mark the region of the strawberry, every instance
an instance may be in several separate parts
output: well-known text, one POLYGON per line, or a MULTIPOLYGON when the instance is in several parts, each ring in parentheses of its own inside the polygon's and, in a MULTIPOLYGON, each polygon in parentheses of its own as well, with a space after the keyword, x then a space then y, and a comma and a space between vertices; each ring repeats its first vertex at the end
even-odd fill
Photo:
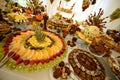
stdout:
POLYGON ((40 60, 40 61, 43 65, 45 62, 45 60, 40 60))
POLYGON ((48 62, 51 60, 47 59, 45 61, 46 63, 50 63, 48 62))
POLYGON ((36 62, 34 60, 30 60, 29 64, 32 65, 36 62))
POLYGON ((54 56, 50 57, 49 61, 50 60, 54 60, 54 56))
POLYGON ((24 65, 27 65, 31 62, 29 60, 25 60, 23 61, 24 65))
POLYGON ((16 54, 14 52, 10 52, 9 54, 8 52, 8 57, 13 56, 16 54))
POLYGON ((16 60, 16 65, 17 65, 23 62, 23 59, 19 58, 16 60))
POLYGON ((34 17, 39 21, 41 21, 43 19, 43 15, 41 14, 39 14, 34 17))
POLYGON ((5 51, 8 51, 10 49, 7 47, 3 47, 4 52, 5 51))
POLYGON ((38 64, 40 63, 40 60, 35 60, 35 63, 38 64))
POLYGON ((15 61, 20 57, 20 56, 16 54, 12 57, 15 61))

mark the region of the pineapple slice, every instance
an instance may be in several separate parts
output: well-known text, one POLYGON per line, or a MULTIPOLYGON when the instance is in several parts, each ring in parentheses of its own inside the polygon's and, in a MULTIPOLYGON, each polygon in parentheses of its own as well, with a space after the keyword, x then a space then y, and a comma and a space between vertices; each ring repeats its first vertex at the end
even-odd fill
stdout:
POLYGON ((26 52, 23 56, 23 58, 27 59, 26 58, 27 56, 32 54, 30 54, 31 52, 31 50, 30 49, 26 49, 26 52))
POLYGON ((53 46, 51 47, 52 49, 54 54, 58 53, 59 52, 59 48, 57 46, 53 46))
POLYGON ((62 49, 63 46, 60 44, 64 44, 60 41, 56 42, 56 46, 60 49, 58 50, 62 49))
POLYGON ((32 56, 32 60, 42 60, 43 58, 43 54, 41 50, 37 51, 34 52, 36 53, 32 56))
POLYGON ((32 57, 33 55, 34 57, 35 51, 36 50, 31 50, 31 53, 25 57, 28 59, 31 59, 32 57))
POLYGON ((53 49, 51 48, 47 48, 48 54, 51 56, 55 55, 54 54, 53 49))
POLYGON ((26 52, 24 47, 22 46, 20 46, 20 50, 16 53, 19 54, 21 56, 25 54, 25 52, 26 52))
POLYGON ((43 58, 46 59, 50 58, 49 57, 49 54, 47 50, 42 50, 43 54, 43 58))

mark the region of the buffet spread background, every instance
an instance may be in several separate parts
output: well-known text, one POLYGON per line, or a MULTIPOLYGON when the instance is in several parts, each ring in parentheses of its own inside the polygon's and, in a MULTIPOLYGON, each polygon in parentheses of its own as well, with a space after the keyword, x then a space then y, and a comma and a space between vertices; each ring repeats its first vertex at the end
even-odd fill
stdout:
MULTIPOLYGON (((62 6, 66 8, 70 8, 75 2, 75 5, 73 9, 73 13, 72 13, 73 14, 65 14, 63 12, 64 15, 63 16, 69 17, 73 16, 71 15, 74 14, 75 14, 75 19, 78 20, 82 20, 86 19, 89 14, 92 13, 93 13, 99 10, 99 8, 102 8, 104 11, 104 15, 102 16, 109 16, 112 12, 114 10, 119 7, 120 7, 119 2, 119 0, 114 0, 116 1, 112 0, 97 0, 96 4, 92 5, 86 10, 83 12, 82 11, 82 0, 72 0, 69 2, 67 2, 63 0, 62 1, 61 7, 62 6)), ((51 5, 50 0, 39 0, 44 2, 42 3, 45 5, 47 5, 47 12, 49 15, 50 16, 54 15, 57 11, 58 13, 57 8, 59 4, 60 0, 54 0, 52 4, 51 5)), ((26 6, 25 2, 27 1, 25 0, 15 0, 15 2, 17 2, 21 4, 22 6, 26 6)))
MULTIPOLYGON (((109 17, 116 8, 120 8, 119 2, 120 2, 119 0, 113 1, 115 0, 97 0, 95 4, 90 6, 84 11, 82 11, 82 0, 72 0, 68 2, 67 2, 64 0, 62 0, 62 2, 60 6, 64 7, 65 8, 70 9, 73 4, 75 3, 75 5, 72 10, 73 12, 70 14, 63 12, 58 11, 57 8, 58 7, 61 0, 53 0, 53 3, 51 4, 50 0, 41 0, 39 1, 43 1, 43 5, 45 6, 46 4, 46 11, 49 17, 51 18, 55 13, 59 12, 63 16, 67 18, 71 18, 73 15, 74 13, 74 17, 72 18, 75 22, 76 20, 79 21, 83 21, 88 18, 89 15, 94 13, 95 12, 97 13, 101 7, 104 11, 104 15, 103 13, 102 17, 109 17)), ((118 29, 119 24, 120 20, 116 20, 110 23, 110 19, 109 18, 105 20, 107 20, 107 24, 106 22, 105 27, 108 27, 104 30, 106 31, 106 29, 111 29, 109 28, 113 29, 117 29, 116 28, 118 29), (115 24, 117 25, 114 25, 115 24)), ((12 1, 17 2, 21 5, 26 7, 27 6, 26 4, 26 0, 14 0, 12 1)))
MULTIPOLYGON (((53 23, 54 21, 53 16, 57 13, 59 13, 63 17, 70 19, 72 18, 74 24, 75 24, 76 26, 77 22, 81 22, 86 20, 90 14, 94 14, 95 12, 98 13, 100 12, 100 9, 101 7, 104 12, 105 13, 101 16, 103 17, 110 17, 110 16, 112 13, 116 8, 120 8, 120 4, 119 6, 120 0, 115 0, 117 1, 111 0, 97 0, 95 4, 94 5, 90 5, 89 8, 88 8, 83 11, 82 6, 83 0, 71 0, 68 2, 67 2, 64 0, 53 0, 53 2, 52 2, 49 0, 38 0, 44 2, 42 3, 45 8, 45 14, 46 12, 51 20, 52 21, 53 19, 53 23), (72 7, 72 11, 71 13, 67 13, 63 11, 58 10, 58 7, 62 7, 66 9, 71 9, 72 7)), ((32 80, 34 79, 39 80, 39 75, 44 75, 41 77, 45 77, 44 78, 50 74, 52 73, 49 73, 48 75, 48 71, 45 70, 45 71, 29 73, 28 74, 20 72, 14 72, 13 70, 13 72, 9 70, 3 70, 5 69, 1 70, 3 73, 4 74, 0 73, 1 74, 0 79, 2 79, 4 75, 8 74, 12 74, 12 77, 13 75, 15 80, 18 76, 20 80, 22 76, 23 78, 21 79, 26 80, 32 80), (45 75, 42 74, 47 74, 45 75)), ((120 19, 112 20, 114 21, 110 22, 110 18, 106 18, 107 23, 105 25, 106 28, 102 31, 106 31, 108 29, 112 29, 119 30, 120 32, 120 19)), ((11 1, 17 2, 24 7, 26 7, 26 0, 13 0, 11 1)), ((73 39, 70 38, 71 36, 67 38, 73 40, 74 43, 74 40, 76 40, 76 38, 72 38, 73 39)), ((13 78, 9 76, 8 78, 7 76, 6 79, 7 80, 9 80, 9 78, 10 77, 12 80, 13 78)), ((111 75, 111 73, 107 72, 107 75, 111 75)), ((83 43, 86 47, 86 43, 83 42, 83 43)), ((75 45, 72 42, 72 44, 74 47, 75 45)), ((68 44, 68 41, 67 43, 70 47, 71 45, 68 44)), ((35 18, 37 17, 34 14, 35 18)), ((71 58, 74 59, 74 57, 71 58)), ((104 61, 103 64, 105 64, 104 61)), ((0 4, 1 6, 1 1, 0 4)), ((34 18, 33 15, 32 17, 34 18)), ((51 24, 54 25, 56 24, 51 24)), ((73 34, 72 37, 74 36, 73 34)), ((105 68, 106 69, 108 66, 105 68)), ((41 19, 40 21, 42 21, 41 19)), ((34 21, 32 22, 34 23, 34 21)), ((70 23, 72 23, 71 21, 70 23)), ((63 23, 62 25, 64 25, 63 23)), ((17 26, 19 26, 18 24, 17 26)), ((32 25, 34 26, 36 25, 32 25)), ((80 25, 79 27, 81 27, 80 25)), ((19 35, 18 33, 17 35, 19 35)), ((81 43, 80 45, 82 45, 81 43)), ((70 49, 72 49, 71 47, 70 49)), ((72 52, 71 54, 73 54, 72 52)), ((15 27, 15 24, 14 25, 15 27)), ((63 36, 64 38, 64 35, 63 36)))

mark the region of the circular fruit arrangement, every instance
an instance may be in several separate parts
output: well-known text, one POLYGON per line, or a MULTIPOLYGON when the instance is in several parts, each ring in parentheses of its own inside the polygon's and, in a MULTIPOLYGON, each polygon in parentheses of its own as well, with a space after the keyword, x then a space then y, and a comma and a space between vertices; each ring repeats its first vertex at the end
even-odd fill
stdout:
POLYGON ((34 37, 35 32, 31 30, 27 30, 25 31, 17 32, 10 35, 9 36, 6 40, 4 39, 1 43, 0 41, 1 46, 0 44, 0 50, 1 54, 0 58, 4 55, 8 54, 8 57, 12 55, 14 55, 9 61, 6 65, 8 68, 16 70, 25 71, 35 71, 52 67, 56 64, 60 62, 65 56, 66 58, 66 54, 67 48, 63 39, 63 38, 56 34, 52 32, 48 31, 42 31, 46 36, 44 40, 45 41, 38 41, 35 36, 34 37))

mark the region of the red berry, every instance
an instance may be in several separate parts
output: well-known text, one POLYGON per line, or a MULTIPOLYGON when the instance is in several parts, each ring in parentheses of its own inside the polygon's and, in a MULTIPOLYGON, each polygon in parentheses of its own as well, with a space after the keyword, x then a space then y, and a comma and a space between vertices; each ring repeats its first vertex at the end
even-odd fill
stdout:
POLYGON ((31 62, 29 60, 25 60, 23 61, 24 65, 27 65, 31 62))
POLYGON ((32 60, 28 63, 31 65, 32 65, 36 62, 33 60, 32 60))
POLYGON ((20 57, 20 56, 16 54, 12 57, 15 61, 20 57))
POLYGON ((19 58, 16 60, 16 63, 17 65, 23 62, 23 59, 19 58))
POLYGON ((54 60, 54 56, 50 57, 49 61, 50 60, 54 60))
POLYGON ((9 54, 8 52, 8 57, 13 56, 16 54, 14 52, 10 52, 9 54))
POLYGON ((40 63, 40 60, 35 60, 35 63, 38 64, 40 63))
POLYGON ((40 60, 40 61, 43 65, 45 62, 45 60, 40 60))

